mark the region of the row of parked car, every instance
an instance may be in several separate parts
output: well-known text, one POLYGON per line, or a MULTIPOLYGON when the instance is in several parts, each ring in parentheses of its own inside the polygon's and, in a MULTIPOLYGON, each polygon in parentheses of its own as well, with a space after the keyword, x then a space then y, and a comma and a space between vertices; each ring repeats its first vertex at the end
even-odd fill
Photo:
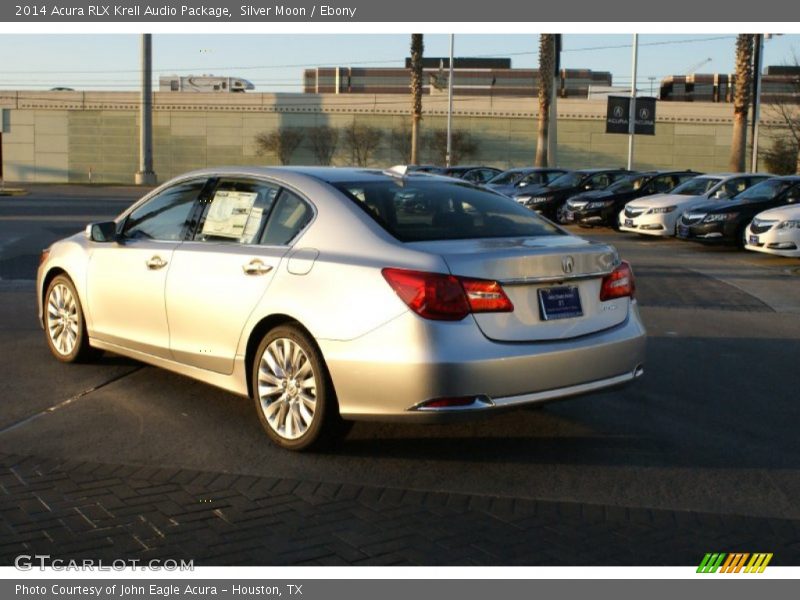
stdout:
POLYGON ((674 237, 706 243, 738 245, 748 250, 800 258, 800 176, 775 176, 757 173, 725 173, 703 174, 690 170, 659 170, 635 172, 620 168, 571 170, 555 168, 516 168, 501 172, 489 167, 474 166, 449 168, 423 167, 417 169, 465 179, 511 197, 518 202, 553 221, 587 227, 606 226, 627 232, 650 236, 674 237))

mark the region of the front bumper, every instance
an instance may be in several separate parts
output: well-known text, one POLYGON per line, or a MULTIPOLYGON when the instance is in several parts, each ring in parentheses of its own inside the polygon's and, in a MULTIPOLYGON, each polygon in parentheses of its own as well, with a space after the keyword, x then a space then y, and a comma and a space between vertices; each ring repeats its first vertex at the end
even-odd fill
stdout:
POLYGON ((710 244, 737 244, 736 234, 737 226, 736 222, 712 222, 708 223, 702 222, 697 223, 686 226, 679 222, 676 231, 676 237, 710 244))
POLYGON ((482 335, 471 316, 458 323, 426 321, 408 312, 356 341, 319 341, 335 387, 342 416, 346 419, 423 422, 446 422, 527 404, 540 403, 623 385, 641 376, 645 357, 645 331, 635 302, 631 302, 627 319, 611 329, 572 339, 521 343, 499 343, 482 335), (436 409, 424 406, 427 401, 442 398, 464 398, 473 400, 466 405, 436 409))
POLYGON ((778 229, 774 226, 768 231, 756 234, 748 227, 746 231, 746 240, 745 249, 764 253, 793 258, 800 257, 800 230, 796 229, 778 229))
POLYGON ((572 223, 590 226, 610 224, 610 219, 613 215, 614 210, 607 208, 585 209, 572 210, 566 205, 563 212, 564 222, 568 224, 572 223))
POLYGON ((675 227, 676 217, 671 217, 670 213, 652 214, 642 214, 636 217, 626 217, 622 211, 619 217, 619 227, 620 231, 631 232, 646 235, 665 237, 670 237, 675 235, 675 227))

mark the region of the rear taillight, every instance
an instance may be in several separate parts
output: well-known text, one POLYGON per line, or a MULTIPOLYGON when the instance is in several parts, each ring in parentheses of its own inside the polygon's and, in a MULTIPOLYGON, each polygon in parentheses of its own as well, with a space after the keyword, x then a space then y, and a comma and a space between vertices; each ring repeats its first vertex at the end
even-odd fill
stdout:
POLYGON ((417 314, 427 319, 459 321, 471 313, 488 312, 513 312, 513 306, 499 284, 495 281, 457 277, 452 275, 407 270, 386 267, 382 272, 383 276, 400 298, 417 314))
POLYGON ((600 300, 605 301, 617 298, 626 297, 634 297, 635 291, 635 285, 633 272, 629 263, 623 260, 612 272, 603 278, 600 294, 600 300))

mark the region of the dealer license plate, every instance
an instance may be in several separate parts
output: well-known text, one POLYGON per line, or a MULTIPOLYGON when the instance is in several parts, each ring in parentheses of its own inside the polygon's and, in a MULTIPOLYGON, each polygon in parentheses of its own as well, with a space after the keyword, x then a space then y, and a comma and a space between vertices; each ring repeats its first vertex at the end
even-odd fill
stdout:
POLYGON ((578 288, 574 286, 562 286, 558 287, 544 288, 538 290, 541 318, 546 321, 569 318, 579 317, 583 315, 581 302, 579 294, 578 288))

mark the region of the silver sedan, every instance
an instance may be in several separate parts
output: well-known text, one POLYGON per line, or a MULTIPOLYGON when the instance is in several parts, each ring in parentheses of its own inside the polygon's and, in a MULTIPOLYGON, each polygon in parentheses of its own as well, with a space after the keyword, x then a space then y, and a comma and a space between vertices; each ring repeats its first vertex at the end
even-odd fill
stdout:
POLYGON ((318 447, 343 434, 354 419, 437 422, 578 395, 628 383, 643 374, 645 332, 638 313, 632 271, 612 247, 577 238, 507 198, 465 182, 399 170, 312 168, 228 168, 193 172, 167 182, 130 207, 114 221, 89 225, 85 232, 59 241, 43 252, 38 273, 39 314, 52 355, 64 362, 87 360, 104 350, 131 357, 252 398, 265 431, 276 444, 294 451, 318 447))

